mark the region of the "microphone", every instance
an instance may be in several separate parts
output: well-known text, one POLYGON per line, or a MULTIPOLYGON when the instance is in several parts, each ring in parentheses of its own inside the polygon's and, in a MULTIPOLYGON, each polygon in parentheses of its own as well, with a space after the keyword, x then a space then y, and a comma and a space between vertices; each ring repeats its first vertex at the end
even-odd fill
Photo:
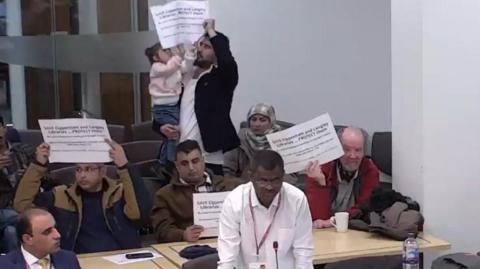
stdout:
POLYGON ((273 244, 273 248, 275 252, 276 265, 276 269, 278 269, 278 241, 274 241, 273 244))

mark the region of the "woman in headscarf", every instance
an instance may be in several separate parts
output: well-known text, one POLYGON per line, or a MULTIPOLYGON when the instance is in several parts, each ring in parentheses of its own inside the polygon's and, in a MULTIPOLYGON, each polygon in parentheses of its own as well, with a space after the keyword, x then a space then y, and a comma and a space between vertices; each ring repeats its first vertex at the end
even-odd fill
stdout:
MULTIPOLYGON (((282 130, 282 129, 276 122, 276 116, 273 106, 264 103, 260 103, 251 107, 247 115, 247 128, 240 129, 239 134, 241 145, 237 148, 224 154, 224 175, 227 176, 238 177, 246 181, 250 181, 250 174, 249 167, 251 158, 256 151, 271 148, 266 137, 266 135, 282 130)), ((298 180, 295 174, 286 174, 284 180, 293 184, 298 180)))

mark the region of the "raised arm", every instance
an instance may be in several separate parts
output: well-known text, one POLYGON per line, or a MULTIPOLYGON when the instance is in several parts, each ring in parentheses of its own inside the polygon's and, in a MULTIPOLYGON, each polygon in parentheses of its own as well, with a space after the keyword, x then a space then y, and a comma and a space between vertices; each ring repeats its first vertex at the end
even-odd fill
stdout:
POLYGON ((121 182, 123 186, 123 196, 125 203, 123 210, 128 219, 135 220, 148 220, 151 207, 151 201, 150 196, 136 168, 129 164, 122 146, 113 141, 107 140, 107 142, 110 146, 110 156, 117 167, 121 182))
POLYGON ((223 84, 228 87, 225 88, 233 90, 238 83, 238 69, 237 64, 231 52, 228 38, 223 34, 215 30, 215 22, 212 18, 205 21, 204 25, 207 35, 208 35, 217 59, 218 71, 220 73, 223 84))
POLYGON ((36 148, 36 159, 30 165, 18 184, 14 200, 14 209, 20 212, 24 211, 35 206, 44 207, 48 209, 52 209, 54 202, 54 196, 52 191, 48 192, 39 192, 42 178, 43 178, 47 170, 47 166, 50 149, 49 144, 43 143, 36 148))

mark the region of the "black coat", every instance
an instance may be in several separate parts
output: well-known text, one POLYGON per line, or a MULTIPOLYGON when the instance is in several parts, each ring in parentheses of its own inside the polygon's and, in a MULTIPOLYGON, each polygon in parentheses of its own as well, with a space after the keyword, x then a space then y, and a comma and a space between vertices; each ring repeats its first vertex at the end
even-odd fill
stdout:
MULTIPOLYGON (((229 41, 227 37, 218 32, 216 36, 210 39, 217 59, 217 65, 212 67, 211 72, 205 74, 198 80, 195 90, 195 106, 194 108, 205 152, 215 152, 221 150, 225 152, 235 148, 241 144, 234 126, 230 118, 230 114, 235 87, 238 83, 238 67, 232 54, 229 47, 229 41)), ((159 132, 160 124, 154 121, 152 128, 154 131, 159 132)))
POLYGON ((213 152, 221 150, 225 152, 237 147, 241 144, 234 126, 230 118, 230 112, 235 88, 238 83, 238 68, 229 48, 229 42, 226 36, 218 32, 216 36, 210 39, 217 58, 217 65, 212 68, 211 72, 202 76, 197 83, 195 91, 195 111, 205 151, 209 152, 213 152))

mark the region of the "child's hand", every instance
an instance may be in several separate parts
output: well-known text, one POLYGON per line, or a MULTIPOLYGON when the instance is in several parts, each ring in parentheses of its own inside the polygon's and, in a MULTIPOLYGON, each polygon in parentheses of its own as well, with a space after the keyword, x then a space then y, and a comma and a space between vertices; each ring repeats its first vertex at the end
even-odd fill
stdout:
POLYGON ((195 58, 197 54, 196 48, 197 47, 192 44, 189 44, 187 43, 183 45, 183 48, 185 53, 185 57, 190 58, 195 58))
POLYGON ((181 45, 177 45, 177 47, 176 47, 178 51, 178 55, 182 57, 184 56, 185 52, 185 50, 184 45, 180 44, 181 45))
POLYGON ((177 126, 170 124, 165 124, 160 127, 160 132, 164 135, 169 139, 178 139, 180 135, 178 126, 177 126))
POLYGON ((170 50, 172 54, 172 56, 174 55, 181 56, 181 53, 179 49, 179 46, 174 47, 170 48, 170 50))

